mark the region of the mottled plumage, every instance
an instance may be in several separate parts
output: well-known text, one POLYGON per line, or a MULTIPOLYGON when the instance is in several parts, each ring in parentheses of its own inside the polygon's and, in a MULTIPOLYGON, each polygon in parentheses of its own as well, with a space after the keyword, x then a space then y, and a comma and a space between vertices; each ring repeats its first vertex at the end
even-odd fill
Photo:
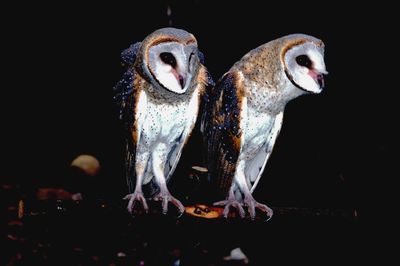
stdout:
POLYGON ((287 102, 305 93, 319 93, 323 86, 323 76, 326 72, 323 58, 324 44, 319 40, 313 37, 301 34, 295 34, 283 37, 265 44, 249 52, 228 71, 217 83, 214 89, 209 93, 202 119, 202 129, 207 152, 207 163, 209 171, 209 178, 217 189, 222 200, 215 205, 225 205, 224 216, 228 215, 230 206, 237 208, 241 216, 246 215, 242 205, 247 207, 251 218, 255 218, 255 209, 257 208, 272 216, 272 210, 265 205, 256 202, 251 194, 257 186, 280 130, 282 122, 284 109, 287 102))
POLYGON ((148 207, 145 198, 150 197, 162 201, 163 213, 167 212, 168 201, 172 203, 183 213, 184 208, 180 201, 174 198, 168 190, 166 184, 171 177, 179 160, 182 150, 190 135, 197 117, 201 98, 206 86, 213 85, 212 80, 205 67, 201 64, 197 47, 197 42, 193 35, 183 30, 172 28, 164 28, 156 31, 148 36, 140 43, 133 44, 121 54, 123 62, 128 67, 122 78, 115 87, 116 99, 120 106, 120 117, 124 122, 126 130, 126 175, 130 193, 124 198, 129 199, 128 210, 132 211, 135 201, 140 201, 147 212, 148 207))

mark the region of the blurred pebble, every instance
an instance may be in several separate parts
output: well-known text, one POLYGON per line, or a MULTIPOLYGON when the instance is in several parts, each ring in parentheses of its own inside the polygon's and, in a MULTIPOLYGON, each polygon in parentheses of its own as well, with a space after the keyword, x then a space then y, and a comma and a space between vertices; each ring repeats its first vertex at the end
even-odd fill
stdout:
POLYGON ((71 164, 71 166, 76 167, 81 170, 85 173, 90 176, 95 176, 100 170, 100 164, 98 160, 93 156, 89 155, 80 155, 74 159, 71 164))

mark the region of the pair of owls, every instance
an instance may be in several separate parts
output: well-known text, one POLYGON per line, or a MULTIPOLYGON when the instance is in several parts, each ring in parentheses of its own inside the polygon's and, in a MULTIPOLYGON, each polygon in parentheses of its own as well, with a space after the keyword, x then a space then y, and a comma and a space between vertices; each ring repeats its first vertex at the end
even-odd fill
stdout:
POLYGON ((284 108, 288 101, 306 93, 320 93, 324 86, 323 75, 327 73, 325 67, 323 42, 313 37, 301 34, 289 35, 264 44, 249 52, 228 71, 215 85, 204 65, 202 53, 197 49, 197 41, 193 35, 183 30, 172 28, 162 28, 149 35, 140 43, 134 44, 122 53, 122 59, 127 66, 127 70, 114 88, 120 105, 120 117, 124 122, 126 129, 126 176, 130 193, 124 198, 129 200, 128 208, 130 212, 136 202, 140 202, 144 210, 149 210, 145 197, 150 197, 161 202, 163 212, 167 213, 169 201, 183 214, 184 208, 181 202, 170 194, 167 184, 173 173, 181 156, 182 150, 193 129, 203 100, 203 112, 201 116, 201 131, 203 135, 209 179, 217 189, 222 200, 213 204, 225 207, 223 213, 225 217, 229 214, 231 207, 236 208, 241 218, 246 215, 246 208, 250 217, 254 219, 257 208, 271 217, 273 212, 269 207, 256 201, 251 195, 259 181, 281 128, 284 108))

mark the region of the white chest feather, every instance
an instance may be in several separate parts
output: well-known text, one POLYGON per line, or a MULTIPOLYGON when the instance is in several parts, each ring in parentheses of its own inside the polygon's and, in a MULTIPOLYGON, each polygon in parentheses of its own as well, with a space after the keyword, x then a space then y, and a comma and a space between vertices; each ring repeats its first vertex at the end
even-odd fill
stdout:
POLYGON ((139 119, 140 139, 140 145, 146 147, 153 147, 159 143, 163 143, 169 146, 177 141, 181 137, 185 138, 196 119, 198 110, 198 104, 199 93, 197 89, 196 89, 191 97, 189 101, 178 101, 173 104, 150 100, 148 96, 141 98, 147 104, 139 104, 139 108, 138 112, 141 119, 139 119))
POLYGON ((242 129, 243 135, 242 142, 242 146, 240 158, 247 160, 254 158, 254 157, 262 146, 266 141, 272 132, 275 120, 275 116, 268 113, 261 112, 255 109, 250 106, 246 106, 244 110, 245 114, 243 117, 244 121, 242 121, 242 129))
POLYGON ((141 132, 141 142, 147 146, 151 146, 158 142, 162 142, 167 144, 175 141, 182 133, 185 128, 187 121, 186 117, 187 103, 177 104, 178 105, 162 104, 156 103, 149 101, 147 104, 147 112, 144 119, 141 132))

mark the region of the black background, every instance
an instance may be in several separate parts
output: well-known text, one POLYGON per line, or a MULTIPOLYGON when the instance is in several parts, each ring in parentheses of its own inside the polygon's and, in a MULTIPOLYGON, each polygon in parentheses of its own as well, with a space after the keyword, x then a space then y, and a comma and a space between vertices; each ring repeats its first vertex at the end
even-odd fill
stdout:
MULTIPOLYGON (((3 9, 2 57, 6 60, 6 70, 2 75, 1 117, 2 123, 1 151, 4 175, 27 184, 52 184, 65 174, 70 162, 80 153, 94 154, 101 161, 102 171, 98 181, 93 187, 101 197, 123 197, 127 190, 123 174, 123 143, 121 127, 112 98, 112 88, 123 72, 120 62, 120 52, 132 43, 139 41, 154 30, 170 25, 187 30, 196 36, 201 51, 205 54, 207 67, 216 80, 248 51, 264 43, 290 33, 306 33, 322 39, 326 46, 326 63, 329 74, 326 81, 326 89, 319 95, 303 96, 289 103, 286 108, 283 127, 261 181, 255 193, 256 199, 274 206, 338 207, 358 210, 361 218, 368 219, 376 214, 374 197, 386 178, 392 175, 388 167, 392 159, 394 132, 391 127, 394 123, 393 91, 397 88, 386 84, 392 79, 388 72, 390 68, 383 62, 393 48, 391 28, 394 19, 384 5, 351 6, 318 2, 279 3, 248 1, 195 1, 191 0, 107 5, 98 3, 90 5, 74 4, 27 5, 20 3, 3 9), (167 17, 167 5, 173 10, 171 16, 167 17)), ((180 170, 201 162, 199 136, 196 132, 183 155, 180 170)), ((179 194, 179 183, 186 178, 181 175, 174 179, 172 189, 179 194)))

